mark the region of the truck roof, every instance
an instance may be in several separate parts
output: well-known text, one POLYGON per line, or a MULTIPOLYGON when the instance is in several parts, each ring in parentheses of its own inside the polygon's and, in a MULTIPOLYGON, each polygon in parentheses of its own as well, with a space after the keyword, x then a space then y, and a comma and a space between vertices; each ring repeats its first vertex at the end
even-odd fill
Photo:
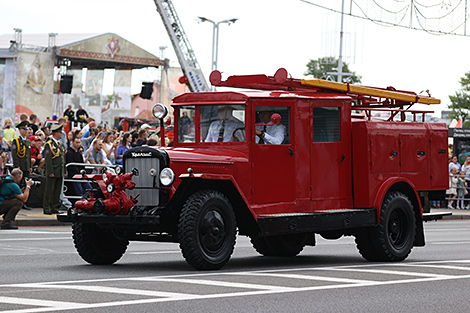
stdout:
POLYGON ((307 92, 285 91, 263 90, 243 90, 239 91, 210 92, 194 93, 186 93, 178 96, 173 99, 173 105, 178 106, 191 104, 193 105, 198 102, 206 104, 211 102, 220 104, 229 102, 242 104, 246 103, 248 99, 257 98, 291 98, 314 99, 351 99, 351 97, 345 94, 329 92, 307 92))

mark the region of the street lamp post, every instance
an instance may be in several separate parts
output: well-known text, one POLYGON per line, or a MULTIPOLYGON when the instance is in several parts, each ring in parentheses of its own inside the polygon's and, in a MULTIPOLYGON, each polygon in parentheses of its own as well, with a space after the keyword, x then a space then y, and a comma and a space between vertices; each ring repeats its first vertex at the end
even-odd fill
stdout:
POLYGON ((213 24, 213 36, 212 51, 211 72, 217 69, 218 55, 218 51, 219 31, 219 25, 223 23, 231 24, 238 20, 237 18, 228 19, 217 22, 215 22, 210 19, 203 17, 198 17, 199 21, 202 22, 209 22, 213 24))

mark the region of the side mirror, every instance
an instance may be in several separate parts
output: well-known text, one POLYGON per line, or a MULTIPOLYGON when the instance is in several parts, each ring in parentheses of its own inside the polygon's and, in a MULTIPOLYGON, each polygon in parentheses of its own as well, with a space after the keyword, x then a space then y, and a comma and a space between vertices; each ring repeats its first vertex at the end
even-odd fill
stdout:
POLYGON ((279 124, 281 120, 281 116, 277 113, 275 113, 271 115, 271 122, 274 124, 279 124))

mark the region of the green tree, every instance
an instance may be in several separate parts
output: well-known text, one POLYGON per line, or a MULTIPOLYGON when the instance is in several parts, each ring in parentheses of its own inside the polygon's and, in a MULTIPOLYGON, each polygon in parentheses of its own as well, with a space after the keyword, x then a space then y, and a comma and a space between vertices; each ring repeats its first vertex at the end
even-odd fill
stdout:
POLYGON ((458 119, 462 116, 463 124, 468 117, 468 114, 470 110, 470 72, 466 72, 460 80, 461 89, 454 94, 449 96, 451 103, 448 107, 453 111, 448 115, 452 119, 458 119))
MULTIPOLYGON (((310 75, 316 78, 332 80, 337 81, 336 75, 327 74, 331 72, 336 72, 338 65, 339 60, 335 58, 331 57, 325 57, 323 58, 319 58, 316 60, 310 60, 307 65, 307 70, 303 75, 310 75)), ((361 77, 354 72, 350 71, 349 67, 347 63, 343 62, 343 66, 342 69, 343 73, 351 73, 353 76, 343 76, 343 82, 356 83, 361 83, 361 77)))

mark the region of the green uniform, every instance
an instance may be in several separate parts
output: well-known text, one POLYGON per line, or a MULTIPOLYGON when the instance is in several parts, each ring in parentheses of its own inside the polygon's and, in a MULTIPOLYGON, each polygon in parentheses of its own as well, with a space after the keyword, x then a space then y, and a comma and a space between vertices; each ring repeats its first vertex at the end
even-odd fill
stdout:
POLYGON ((53 139, 49 139, 46 143, 44 149, 45 166, 46 176, 46 184, 43 202, 43 207, 44 213, 58 213, 60 206, 60 197, 63 180, 66 172, 65 153, 65 148, 61 142, 56 143, 53 139), (54 177, 50 177, 49 174, 54 174, 54 177))
POLYGON ((24 140, 20 136, 12 140, 11 145, 12 154, 13 162, 13 168, 20 168, 23 172, 24 177, 28 177, 31 166, 31 144, 28 139, 24 140))

